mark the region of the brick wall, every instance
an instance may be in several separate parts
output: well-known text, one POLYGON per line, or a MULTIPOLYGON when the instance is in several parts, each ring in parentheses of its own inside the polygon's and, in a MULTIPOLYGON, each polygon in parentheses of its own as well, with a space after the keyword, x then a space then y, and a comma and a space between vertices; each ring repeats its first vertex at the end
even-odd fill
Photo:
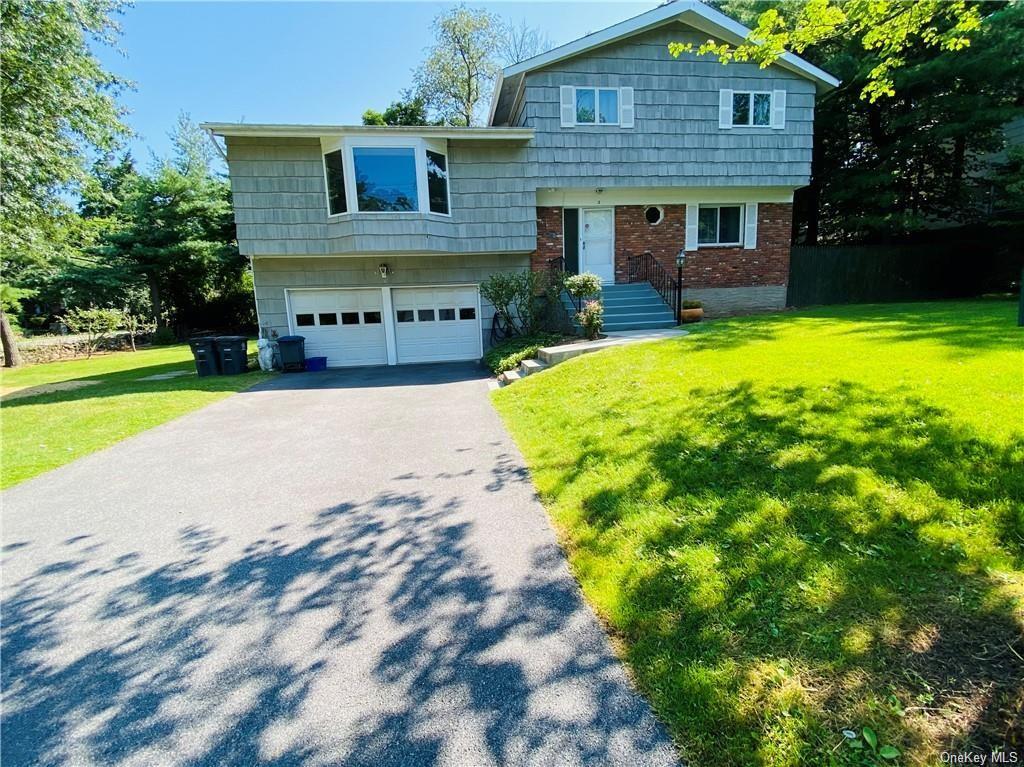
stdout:
MULTIPOLYGON (((704 248, 688 253, 682 280, 687 287, 706 288, 786 285, 788 280, 793 205, 788 203, 759 203, 758 209, 757 247, 753 249, 735 248, 704 248)), ((658 225, 648 225, 644 218, 644 206, 617 206, 615 216, 615 265, 617 281, 626 281, 627 257, 649 251, 674 275, 676 255, 685 242, 685 205, 666 205, 664 220, 658 225)))
MULTIPOLYGON (((788 203, 759 203, 758 208, 757 248, 753 249, 735 248, 704 248, 688 254, 683 276, 685 286, 695 288, 729 288, 759 286, 784 286, 788 280, 792 218, 792 205, 788 203)), ((615 206, 615 270, 617 283, 627 280, 627 257, 649 251, 674 275, 676 255, 685 242, 685 205, 665 205, 662 223, 655 225, 648 224, 644 217, 645 206, 615 206)), ((537 207, 538 248, 531 256, 531 267, 536 270, 546 269, 548 259, 563 255, 562 207, 537 207)))
POLYGON ((547 272, 549 259, 563 256, 563 224, 561 207, 537 207, 537 250, 531 254, 531 270, 536 271, 547 272))

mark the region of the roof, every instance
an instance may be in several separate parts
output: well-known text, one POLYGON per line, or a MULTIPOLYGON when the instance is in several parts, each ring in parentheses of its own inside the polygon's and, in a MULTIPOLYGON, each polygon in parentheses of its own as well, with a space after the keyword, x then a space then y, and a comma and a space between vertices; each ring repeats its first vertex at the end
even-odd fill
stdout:
POLYGON ((216 135, 228 137, 251 137, 318 138, 322 136, 353 135, 395 136, 409 135, 417 137, 442 138, 452 140, 488 140, 527 141, 534 136, 533 128, 426 126, 376 126, 352 125, 272 124, 224 123, 208 122, 200 124, 202 128, 216 135))
MULTIPOLYGON (((746 39, 751 30, 724 14, 697 0, 674 0, 654 9, 505 68, 499 77, 492 100, 489 125, 507 125, 513 105, 527 73, 652 29, 672 23, 681 22, 713 37, 734 45, 746 39)), ((794 54, 786 52, 774 64, 814 81, 821 92, 839 86, 839 80, 828 73, 794 54)))

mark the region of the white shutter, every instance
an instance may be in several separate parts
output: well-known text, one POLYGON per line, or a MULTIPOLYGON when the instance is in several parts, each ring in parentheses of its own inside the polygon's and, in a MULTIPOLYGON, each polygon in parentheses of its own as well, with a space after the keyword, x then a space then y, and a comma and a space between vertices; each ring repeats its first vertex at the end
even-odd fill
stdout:
POLYGON ((573 127, 575 124, 575 95, 573 86, 561 86, 560 91, 560 107, 561 127, 573 127))
POLYGON ((774 90, 772 97, 772 108, 771 127, 774 129, 784 129, 786 120, 786 91, 782 90, 774 90))
POLYGON ((695 204, 686 204, 685 251, 693 251, 698 249, 698 217, 699 205, 695 204))
POLYGON ((634 95, 632 87, 623 87, 619 89, 620 111, 620 127, 625 128, 633 128, 635 112, 634 105, 634 95))
POLYGON ((733 93, 732 89, 720 89, 719 116, 719 128, 732 128, 732 111, 733 93))
POLYGON ((756 203, 747 203, 745 206, 745 222, 744 243, 743 247, 746 249, 752 249, 756 248, 757 229, 757 218, 758 204, 756 203))

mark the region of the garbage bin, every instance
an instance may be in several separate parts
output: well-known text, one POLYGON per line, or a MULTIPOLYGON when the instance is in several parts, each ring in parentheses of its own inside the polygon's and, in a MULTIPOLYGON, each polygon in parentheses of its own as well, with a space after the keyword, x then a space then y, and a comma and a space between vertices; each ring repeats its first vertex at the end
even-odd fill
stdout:
POLYGON ((282 367, 285 372, 303 371, 305 367, 304 337, 299 335, 293 335, 291 336, 283 336, 278 339, 278 345, 281 357, 282 367))
POLYGON ((198 337, 189 339, 189 344, 193 354, 197 375, 201 377, 218 375, 220 371, 214 337, 198 337))
POLYGON ((246 373, 248 364, 247 351, 247 338, 243 336, 220 336, 215 339, 220 367, 222 374, 229 375, 246 373))

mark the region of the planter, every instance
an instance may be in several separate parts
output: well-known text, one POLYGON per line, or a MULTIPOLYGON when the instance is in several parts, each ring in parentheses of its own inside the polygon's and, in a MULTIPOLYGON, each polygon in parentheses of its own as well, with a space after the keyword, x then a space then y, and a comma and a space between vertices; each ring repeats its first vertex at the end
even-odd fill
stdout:
POLYGON ((687 323, 698 322, 702 320, 704 315, 704 309, 701 308, 680 309, 680 322, 687 323))

